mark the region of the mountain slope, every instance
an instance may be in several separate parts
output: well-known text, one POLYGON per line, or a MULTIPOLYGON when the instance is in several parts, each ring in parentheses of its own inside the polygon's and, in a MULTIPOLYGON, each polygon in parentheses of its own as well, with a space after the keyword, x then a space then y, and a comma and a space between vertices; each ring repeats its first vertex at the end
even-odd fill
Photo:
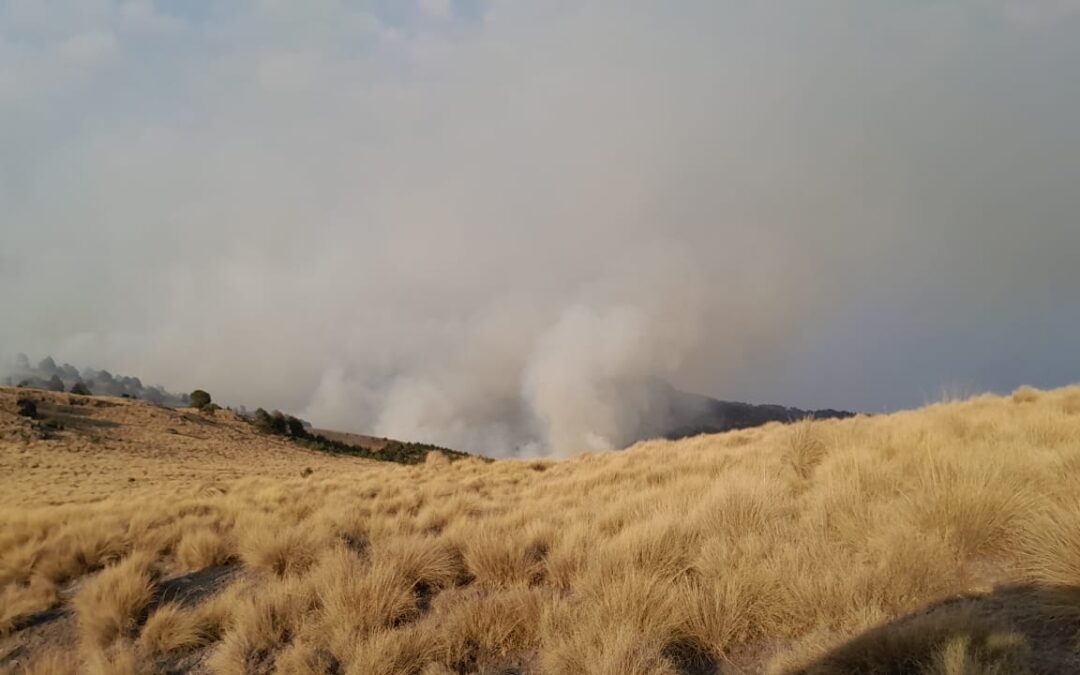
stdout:
MULTIPOLYGON (((258 432, 247 420, 224 408, 207 415, 191 409, 175 409, 124 398, 73 395, 55 392, 0 387, 0 442, 5 450, 0 454, 0 505, 88 502, 112 496, 160 493, 164 489, 195 485, 212 485, 251 476, 284 479, 309 470, 336 473, 364 465, 363 461, 340 453, 319 452, 283 437, 258 432), (21 399, 32 400, 38 409, 37 420, 17 414, 17 402, 21 399)), ((398 442, 380 438, 380 445, 356 450, 377 458, 381 450, 398 442)), ((337 450, 349 453, 348 440, 337 450)))
MULTIPOLYGON (((17 673, 31 661, 50 673, 247 672, 390 674, 507 673, 676 675, 682 673, 1076 673, 1080 666, 1080 387, 1047 392, 1023 389, 1008 397, 985 396, 900 414, 780 424, 677 441, 650 441, 624 451, 580 456, 562 461, 456 461, 433 453, 426 464, 410 466, 317 455, 267 446, 267 467, 248 451, 235 455, 229 435, 203 437, 181 457, 184 466, 203 452, 224 476, 212 485, 171 475, 167 463, 145 465, 148 491, 120 492, 89 504, 0 507, 0 663, 17 673), (306 478, 296 469, 322 458, 306 478)), ((0 445, 7 467, 39 455, 46 466, 2 486, 32 498, 8 498, 7 504, 64 501, 69 482, 82 476, 80 465, 47 460, 55 450, 99 461, 88 446, 63 448, 7 435, 0 445)), ((119 447, 118 467, 146 451, 119 447)))
POLYGON ((706 396, 677 390, 669 385, 661 384, 651 392, 650 408, 662 422, 641 434, 643 439, 651 436, 675 440, 701 434, 710 434, 759 426, 772 422, 793 422, 809 417, 817 419, 840 419, 855 416, 853 412, 828 409, 808 410, 771 404, 758 405, 741 402, 721 400, 706 396))

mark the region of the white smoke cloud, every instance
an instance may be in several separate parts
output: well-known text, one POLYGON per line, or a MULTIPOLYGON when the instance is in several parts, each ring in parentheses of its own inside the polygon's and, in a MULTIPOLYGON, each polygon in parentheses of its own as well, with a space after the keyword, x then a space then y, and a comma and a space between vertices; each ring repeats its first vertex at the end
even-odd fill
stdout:
POLYGON ((1066 336, 1076 334, 1075 303, 1078 198, 1080 29, 1066 2, 1045 3, 1059 20, 1017 23, 1013 3, 454 3, 102 2, 14 2, 0 6, 0 193, 4 245, 0 247, 0 347, 128 373, 177 389, 205 387, 222 401, 287 409, 324 426, 434 442, 495 455, 558 453, 621 445, 652 424, 651 384, 658 379, 719 396, 815 407, 878 408, 918 402, 945 380, 1000 387, 1067 377, 1066 336))

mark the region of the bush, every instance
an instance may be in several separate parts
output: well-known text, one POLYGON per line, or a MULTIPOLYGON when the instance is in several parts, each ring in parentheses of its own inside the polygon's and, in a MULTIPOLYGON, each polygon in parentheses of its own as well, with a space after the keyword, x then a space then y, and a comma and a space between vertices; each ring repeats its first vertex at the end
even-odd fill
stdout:
POLYGON ((24 397, 19 397, 16 402, 18 414, 24 417, 35 419, 37 418, 37 407, 36 402, 32 399, 24 397))
POLYGON ((46 384, 46 388, 51 391, 58 392, 63 392, 65 389, 63 381, 58 376, 54 374, 49 379, 46 384))
POLYGON ((265 409, 260 408, 255 411, 252 423, 258 431, 269 434, 289 437, 299 439, 309 438, 310 436, 303 421, 291 415, 286 415, 279 411, 268 413, 265 409))
POLYGON ((267 433, 271 433, 271 422, 269 413, 263 408, 258 408, 254 413, 251 422, 256 429, 261 432, 267 433))
POLYGON ((298 445, 313 450, 336 454, 344 454, 407 464, 418 464, 427 460, 435 464, 462 458, 468 456, 464 453, 435 446, 418 443, 407 443, 387 440, 381 449, 375 450, 327 438, 309 431, 302 419, 276 411, 272 413, 258 407, 249 421, 258 432, 289 438, 298 445))
POLYGON ((211 404, 212 400, 211 395, 207 392, 201 389, 197 389, 190 393, 190 403, 191 407, 202 410, 205 407, 211 404))
POLYGON ((287 421, 283 413, 276 410, 270 415, 271 423, 270 425, 272 433, 279 435, 287 435, 288 431, 287 421))
POLYGON ((85 383, 81 381, 77 381, 71 386, 70 393, 78 395, 87 396, 92 395, 92 393, 85 383))
POLYGON ((288 428, 284 415, 277 410, 272 414, 267 412, 265 409, 260 408, 255 411, 253 423, 256 429, 264 433, 276 435, 286 435, 288 428))
POLYGON ((298 438, 302 438, 307 437, 308 433, 304 426, 303 422, 299 419, 291 415, 286 417, 286 422, 288 433, 291 437, 298 438))
POLYGON ((206 415, 213 415, 222 408, 214 403, 210 403, 200 408, 200 412, 206 415))

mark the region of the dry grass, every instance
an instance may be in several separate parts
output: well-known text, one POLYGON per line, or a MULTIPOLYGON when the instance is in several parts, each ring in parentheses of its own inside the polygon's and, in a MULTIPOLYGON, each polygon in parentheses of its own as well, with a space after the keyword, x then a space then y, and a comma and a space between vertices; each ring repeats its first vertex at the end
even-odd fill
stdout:
POLYGON ((139 550, 131 554, 119 563, 109 566, 90 579, 74 598, 73 602, 84 642, 91 647, 106 647, 123 637, 134 637, 137 632, 139 616, 149 605, 153 596, 154 586, 152 567, 155 557, 139 550))
POLYGON ((315 455, 257 437, 227 417, 189 429, 203 434, 196 446, 163 429, 180 427, 174 413, 127 402, 94 413, 124 415, 108 441, 85 448, 77 437, 32 438, 0 397, 0 463, 8 470, 0 513, 0 665, 21 673, 20 644, 33 655, 28 672, 157 672, 179 669, 226 674, 259 672, 441 675, 490 672, 670 675, 718 671, 787 673, 906 672, 937 674, 1027 672, 1034 655, 1071 673, 1080 667, 1080 604, 1070 589, 1080 588, 1080 388, 1044 392, 1025 388, 1008 397, 982 396, 888 416, 779 425, 675 442, 654 441, 624 451, 542 462, 465 460, 402 466, 315 455), (49 651, 49 623, 23 629, 28 619, 51 607, 73 607, 78 637, 69 651, 49 651), (115 496, 104 498, 93 482, 122 464, 125 468, 115 496), (206 574, 231 570, 216 586, 206 574), (935 604, 962 593, 975 600, 935 604))

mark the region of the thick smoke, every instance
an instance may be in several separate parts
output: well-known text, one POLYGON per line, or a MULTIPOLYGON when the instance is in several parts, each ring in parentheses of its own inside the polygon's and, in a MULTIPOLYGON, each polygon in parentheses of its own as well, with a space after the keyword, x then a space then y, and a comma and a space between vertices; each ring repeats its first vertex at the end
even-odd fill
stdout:
POLYGON ((401 3, 159 2, 0 3, 0 353, 34 352, 131 373, 181 391, 203 387, 224 403, 285 409, 322 426, 432 442, 495 455, 562 453, 617 446, 662 427, 664 383, 725 398, 872 411, 919 403, 945 385, 1007 389, 1026 382, 1047 386, 1075 380, 1080 194, 1080 26, 1073 2, 808 2, 453 2, 440 13, 401 3))
POLYGON ((325 370, 303 414, 314 419, 337 419, 337 424, 356 423, 358 409, 372 412, 361 424, 378 435, 456 440, 458 447, 482 448, 488 452, 530 454, 617 448, 637 438, 646 418, 652 416, 650 392, 665 377, 674 377, 691 351, 700 344, 698 324, 708 312, 696 294, 702 283, 693 270, 693 259, 658 245, 639 257, 629 256, 599 275, 599 280, 582 284, 569 298, 537 298, 509 304, 499 295, 499 308, 487 308, 466 320, 432 321, 434 336, 419 326, 400 354, 377 339, 360 341, 342 366, 325 370), (384 375, 374 360, 389 347, 388 361, 397 367, 384 375))

